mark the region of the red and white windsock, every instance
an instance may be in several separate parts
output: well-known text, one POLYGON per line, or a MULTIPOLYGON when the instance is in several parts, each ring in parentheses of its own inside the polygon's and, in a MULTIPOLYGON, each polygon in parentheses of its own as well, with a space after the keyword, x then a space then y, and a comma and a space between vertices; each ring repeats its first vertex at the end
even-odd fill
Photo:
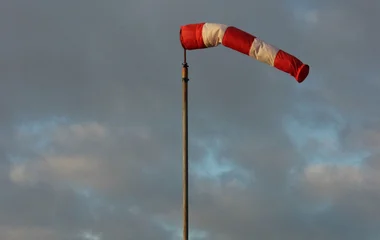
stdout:
POLYGON ((296 57, 276 47, 265 42, 254 36, 235 27, 216 23, 195 23, 181 26, 180 31, 180 40, 184 49, 191 50, 215 47, 220 44, 249 56, 289 74, 293 76, 299 83, 303 82, 309 73, 309 66, 303 63, 296 57))

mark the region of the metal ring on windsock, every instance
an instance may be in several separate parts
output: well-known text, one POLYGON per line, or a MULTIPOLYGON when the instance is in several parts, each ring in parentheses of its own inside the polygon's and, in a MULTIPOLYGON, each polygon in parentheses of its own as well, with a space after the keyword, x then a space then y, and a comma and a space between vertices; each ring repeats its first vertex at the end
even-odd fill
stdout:
POLYGON ((191 50, 215 47, 221 44, 227 47, 249 56, 259 61, 267 64, 291 75, 300 83, 305 80, 309 73, 309 66, 303 63, 296 57, 276 47, 265 42, 254 36, 235 27, 216 23, 195 23, 181 26, 180 31, 180 40, 184 49, 191 50))

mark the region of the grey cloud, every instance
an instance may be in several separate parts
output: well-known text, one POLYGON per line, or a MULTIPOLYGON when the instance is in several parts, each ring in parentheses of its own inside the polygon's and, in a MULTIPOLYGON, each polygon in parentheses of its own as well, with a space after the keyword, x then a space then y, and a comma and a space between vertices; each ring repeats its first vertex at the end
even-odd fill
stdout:
MULTIPOLYGON (((336 111, 348 122, 340 135, 344 149, 376 151, 378 125, 374 125, 366 131, 362 124, 378 117, 376 47, 378 2, 367 0, 359 4, 354 1, 311 1, 317 21, 313 23, 295 21, 293 5, 281 1, 191 1, 70 1, 18 1, 3 1, 0 11, 0 28, 2 35, 0 46, 1 79, 0 98, 0 143, 1 171, 0 220, 2 239, 12 239, 11 232, 19 231, 18 239, 76 239, 81 231, 103 232, 103 239, 169 239, 174 234, 151 222, 158 217, 179 228, 181 224, 181 86, 180 72, 182 53, 178 39, 179 25, 201 21, 220 22, 237 26, 297 56, 311 65, 311 77, 299 86, 290 76, 222 47, 187 53, 190 66, 190 159, 200 164, 207 150, 198 144, 201 139, 214 147, 213 142, 220 140, 225 144, 216 154, 217 158, 230 159, 251 174, 253 179, 242 188, 234 187, 240 175, 234 171, 223 174, 221 184, 192 175, 190 187, 191 199, 191 226, 206 231, 210 239, 246 239, 254 236, 267 239, 371 239, 376 233, 378 218, 370 212, 376 208, 377 195, 373 189, 343 187, 340 181, 331 184, 333 194, 317 195, 319 189, 302 177, 308 160, 297 152, 283 128, 283 116, 289 115, 314 128, 332 123, 338 126, 342 124, 330 110, 336 111), (68 117, 68 125, 95 122, 108 131, 105 137, 95 135, 82 139, 62 125, 63 132, 46 132, 20 139, 14 126, 31 121, 44 121, 54 116, 68 117), (9 180, 13 164, 9 156, 20 156, 29 161, 26 166, 43 166, 34 184, 20 185, 9 180), (84 168, 45 170, 47 157, 58 159, 60 164, 83 163, 84 168), (71 190, 61 188, 65 184, 74 189, 87 187, 94 191, 89 199, 71 190), (333 197, 331 206, 318 213, 307 212, 333 197), (48 147, 36 150, 34 141, 50 138, 48 147), (303 104, 310 108, 310 114, 297 111, 297 104, 303 104), (129 206, 138 206, 141 212, 136 215, 128 211, 129 206), (92 205, 98 198, 105 202, 103 207, 92 205), (54 207, 54 198, 60 198, 61 202, 54 207), (56 213, 53 223, 51 217, 53 209, 56 213), (293 167, 297 173, 289 173, 293 167)), ((367 160, 367 165, 375 167, 376 160, 367 160)), ((317 185, 324 191, 327 185, 317 185)))

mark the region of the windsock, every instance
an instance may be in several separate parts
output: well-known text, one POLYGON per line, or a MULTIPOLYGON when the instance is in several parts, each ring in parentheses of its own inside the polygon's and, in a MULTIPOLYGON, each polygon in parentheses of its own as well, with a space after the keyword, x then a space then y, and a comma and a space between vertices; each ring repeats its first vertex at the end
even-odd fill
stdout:
POLYGON ((300 61, 298 58, 274 46, 263 41, 257 37, 235 27, 217 23, 195 23, 186 25, 180 27, 180 40, 184 49, 191 50, 215 47, 221 44, 236 51, 247 55, 259 61, 267 64, 293 76, 299 83, 303 82, 309 74, 309 66, 300 61))

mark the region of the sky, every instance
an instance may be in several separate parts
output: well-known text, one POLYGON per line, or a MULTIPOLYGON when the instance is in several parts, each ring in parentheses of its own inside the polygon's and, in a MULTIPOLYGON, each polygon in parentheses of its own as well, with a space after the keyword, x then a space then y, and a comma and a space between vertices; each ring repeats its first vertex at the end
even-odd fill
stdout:
POLYGON ((141 0, 137 1, 101 0, 2 0, 0 4, 0 240, 180 240, 182 228, 182 179, 181 84, 182 50, 179 40, 179 26, 190 23, 213 22, 238 27, 298 57, 310 66, 310 76, 300 85, 291 76, 223 46, 215 48, 188 52, 189 74, 189 158, 190 162, 189 219, 191 240, 241 240, 245 239, 290 240, 380 240, 380 107, 380 74, 378 60, 380 35, 378 30, 380 2, 375 0, 245 0, 225 1, 141 0))

